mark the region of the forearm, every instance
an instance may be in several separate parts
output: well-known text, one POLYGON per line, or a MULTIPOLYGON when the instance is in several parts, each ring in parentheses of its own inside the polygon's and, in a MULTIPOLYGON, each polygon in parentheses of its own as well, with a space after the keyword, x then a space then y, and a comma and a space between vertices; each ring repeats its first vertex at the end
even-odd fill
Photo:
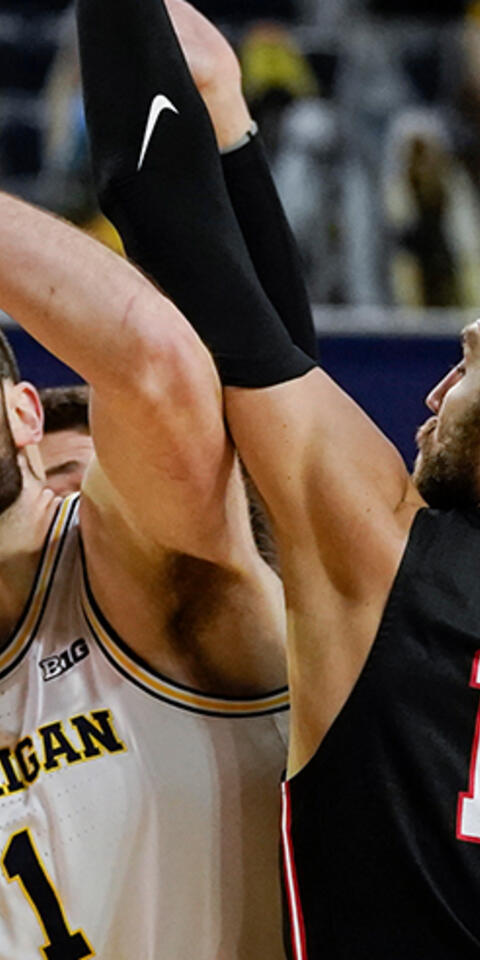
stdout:
POLYGON ((298 248, 275 186, 260 137, 257 133, 238 149, 230 150, 222 155, 223 173, 233 208, 258 277, 267 296, 276 309, 294 344, 314 360, 316 359, 316 339, 313 318, 303 274, 298 248))
POLYGON ((171 342, 175 325, 182 326, 175 308, 150 286, 147 280, 129 264, 69 224, 8 195, 0 194, 0 305, 36 339, 94 386, 112 387, 126 376, 136 347, 142 342, 142 326, 147 337, 152 311, 156 316, 157 341, 161 339, 162 311, 169 316, 165 326, 165 347, 171 342), (176 315, 172 328, 170 313, 176 315))
POLYGON ((223 173, 232 206, 257 275, 268 298, 275 308, 295 344, 315 361, 317 354, 315 328, 298 248, 274 183, 260 135, 256 131, 242 91, 240 71, 231 50, 215 29, 203 19, 205 43, 211 31, 219 69, 214 70, 209 83, 201 86, 200 90, 214 128, 221 155, 223 173), (221 53, 225 64, 222 69, 221 53))
POLYGON ((309 363, 293 349, 290 340, 257 277, 228 196, 213 131, 205 109, 193 83, 163 4, 157 0, 143 0, 140 9, 136 0, 77 0, 85 99, 98 191, 104 210, 120 231, 129 255, 162 286, 194 326, 215 357, 224 381, 259 386, 304 373, 309 363), (151 105, 160 90, 173 106, 160 112, 145 154, 140 150, 151 105), (137 78, 133 90, 131 77, 137 78))

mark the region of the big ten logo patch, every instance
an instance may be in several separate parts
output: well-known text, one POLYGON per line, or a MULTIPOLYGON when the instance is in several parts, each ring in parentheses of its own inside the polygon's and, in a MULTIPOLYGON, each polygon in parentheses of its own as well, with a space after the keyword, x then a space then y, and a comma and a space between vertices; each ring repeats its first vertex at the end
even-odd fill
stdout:
POLYGON ((86 641, 82 638, 78 638, 66 649, 60 653, 48 657, 38 662, 42 673, 43 680, 46 682, 59 677, 71 669, 88 656, 90 651, 86 641))

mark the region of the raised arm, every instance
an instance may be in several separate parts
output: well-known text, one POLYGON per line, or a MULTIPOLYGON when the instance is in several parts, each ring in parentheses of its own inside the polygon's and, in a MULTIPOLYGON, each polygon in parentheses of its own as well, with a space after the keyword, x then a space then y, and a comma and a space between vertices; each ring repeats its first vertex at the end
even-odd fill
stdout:
POLYGON ((101 0, 77 0, 77 9, 85 104, 97 187, 102 207, 120 232, 129 256, 160 284, 188 318, 192 317, 225 377, 236 383, 236 367, 242 367, 239 383, 245 379, 243 358, 250 353, 249 385, 274 382, 279 366, 286 377, 295 376, 312 366, 312 361, 293 350, 285 326, 277 323, 266 344, 261 327, 278 318, 259 281, 229 199, 213 131, 203 102, 194 86, 164 4, 155 0, 101 0), (208 264, 192 251, 208 251, 208 264), (256 325, 245 325, 246 316, 256 316, 256 325), (216 318, 224 320, 220 331, 216 318), (191 176, 194 157, 195 175, 191 176))
POLYGON ((299 252, 276 189, 267 161, 261 137, 251 117, 243 95, 240 65, 232 48, 216 27, 189 3, 184 0, 167 0, 167 7, 196 86, 204 102, 214 129, 221 156, 222 169, 230 200, 258 278, 264 290, 295 345, 316 360, 316 341, 313 318, 302 270, 299 252))
MULTIPOLYGON (((102 10, 119 45, 117 65, 121 77, 135 73, 130 51, 132 44, 142 64, 151 63, 152 83, 143 93, 145 118, 153 97, 161 91, 179 112, 165 111, 156 128, 143 163, 142 203, 136 208, 138 176, 125 156, 108 163, 104 129, 87 108, 99 156, 104 155, 104 197, 119 226, 128 222, 141 263, 154 265, 156 279, 185 307, 189 319, 214 352, 226 391, 227 416, 239 451, 273 515, 280 543, 288 602, 292 617, 291 681, 294 705, 294 741, 301 744, 295 754, 294 767, 309 755, 350 692, 372 644, 415 512, 422 503, 397 452, 360 409, 320 370, 295 348, 275 310, 269 305, 255 275, 221 177, 215 140, 161 0, 143 0, 140 9, 134 0, 103 0, 102 10), (148 195, 158 216, 146 223, 148 195), (178 258, 189 266, 188 283, 183 272, 180 284, 178 258), (174 267, 167 251, 176 250, 174 267)), ((92 17, 92 0, 79 0, 79 10, 92 17)), ((85 83, 92 83, 88 65, 84 62, 85 83)))
MULTIPOLYGON (((283 416, 292 427, 293 458, 285 459, 281 433, 277 442, 260 427, 263 415, 253 422, 251 408, 256 396, 229 394, 228 407, 243 455, 247 457, 272 511, 283 521, 313 506, 303 487, 308 464, 316 476, 321 462, 321 517, 311 516, 324 539, 324 525, 332 529, 358 512, 358 493, 368 490, 382 517, 396 514, 410 483, 400 458, 360 410, 319 369, 302 378, 314 365, 294 348, 279 317, 260 286, 247 251, 224 184, 213 130, 184 58, 163 0, 104 0, 100 6, 93 0, 77 0, 85 99, 96 175, 105 208, 128 238, 132 254, 184 308, 190 321, 215 353, 224 385, 262 388, 276 385, 270 395, 279 415, 267 414, 275 429, 283 429, 283 416), (167 97, 170 107, 164 102, 154 125, 148 123, 157 97, 167 97), (268 442, 269 457, 252 457, 250 446, 261 452, 268 442), (111 109, 119 94, 125 102, 122 112, 111 109), (345 485, 340 481, 346 470, 349 480, 345 485), (105 67, 108 36, 109 68, 105 67), (133 94, 131 76, 136 78, 133 94)), ((208 79, 211 34, 188 4, 168 0, 168 6, 215 124, 218 141, 223 148, 244 129, 249 113, 230 112, 218 102, 226 88, 208 79)), ((259 395, 261 409, 266 409, 266 398, 259 395)))
POLYGON ((220 390, 214 366, 205 348, 175 307, 130 265, 68 224, 6 195, 0 195, 0 304, 39 341, 84 377, 94 390, 93 427, 97 456, 111 486, 137 523, 153 541, 191 552, 201 552, 209 535, 208 524, 221 524, 213 505, 222 486, 229 482, 233 456, 223 428, 220 390))

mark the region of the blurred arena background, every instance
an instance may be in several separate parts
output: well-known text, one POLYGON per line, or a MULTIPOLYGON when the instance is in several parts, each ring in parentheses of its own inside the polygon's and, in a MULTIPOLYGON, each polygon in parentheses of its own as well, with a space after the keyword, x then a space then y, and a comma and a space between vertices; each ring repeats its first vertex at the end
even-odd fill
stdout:
MULTIPOLYGON (((243 66, 245 91, 265 139, 278 187, 300 246, 315 313, 322 362, 395 441, 411 464, 415 428, 425 417, 422 399, 432 384, 458 356, 457 333, 480 309, 480 2, 415 0, 197 0, 197 6, 221 25, 235 45, 243 66)), ((72 7, 69 0, 0 0, 0 186, 69 218, 113 246, 119 247, 118 237, 98 213, 90 181, 72 7)), ((24 375, 42 386, 76 379, 3 317, 19 355, 24 375)))

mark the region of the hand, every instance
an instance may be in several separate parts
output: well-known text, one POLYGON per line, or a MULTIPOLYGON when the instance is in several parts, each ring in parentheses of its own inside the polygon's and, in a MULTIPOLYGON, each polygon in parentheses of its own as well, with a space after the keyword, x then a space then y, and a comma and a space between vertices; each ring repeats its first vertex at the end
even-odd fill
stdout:
POLYGON ((219 147, 224 149, 240 139, 251 125, 251 118, 241 90, 241 72, 238 60, 228 41, 222 35, 204 16, 185 0, 164 0, 196 86, 205 103, 217 136, 219 147))

